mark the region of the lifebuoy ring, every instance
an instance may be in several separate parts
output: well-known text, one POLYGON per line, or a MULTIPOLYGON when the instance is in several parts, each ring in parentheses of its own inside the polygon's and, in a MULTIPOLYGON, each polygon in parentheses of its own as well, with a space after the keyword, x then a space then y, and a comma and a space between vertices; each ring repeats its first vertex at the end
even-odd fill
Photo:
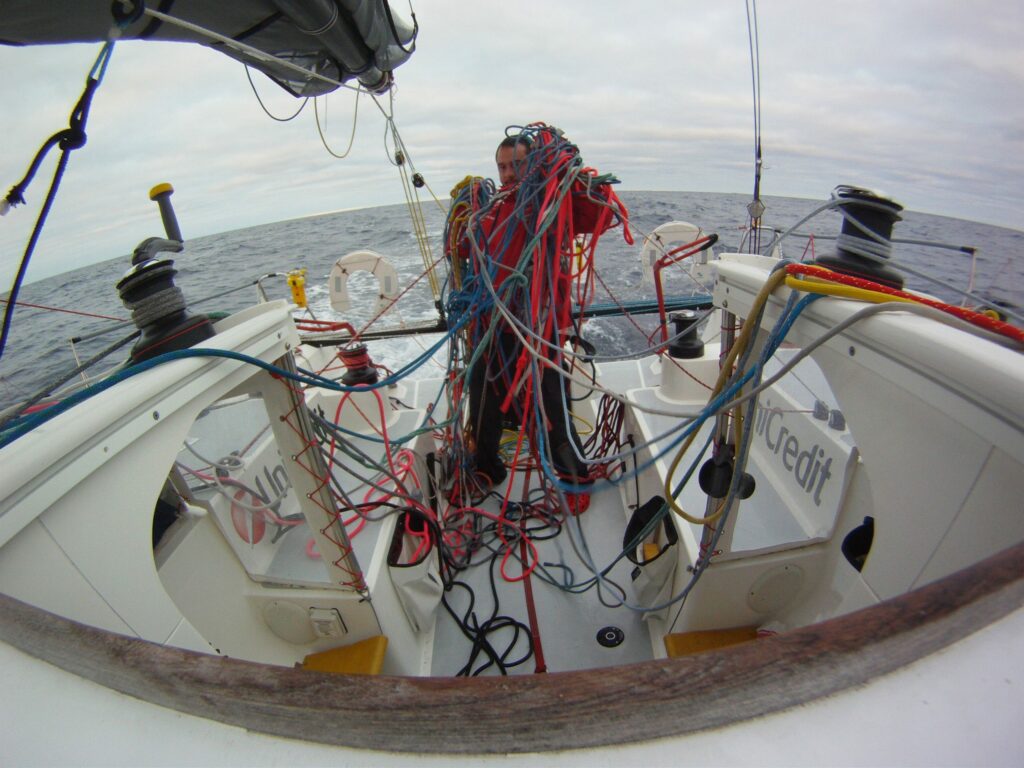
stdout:
POLYGON ((653 285, 654 265, 663 255, 673 248, 693 242, 704 236, 704 232, 700 227, 688 222, 672 221, 659 226, 644 240, 640 256, 643 280, 646 285, 653 285))
POLYGON ((371 250, 360 250, 348 254, 338 259, 331 271, 329 278, 329 290, 331 307, 337 312, 344 313, 351 309, 351 302, 347 286, 348 276, 357 271, 368 271, 377 278, 379 289, 376 311, 382 315, 392 306, 394 298, 398 295, 398 275, 393 265, 383 256, 371 250))

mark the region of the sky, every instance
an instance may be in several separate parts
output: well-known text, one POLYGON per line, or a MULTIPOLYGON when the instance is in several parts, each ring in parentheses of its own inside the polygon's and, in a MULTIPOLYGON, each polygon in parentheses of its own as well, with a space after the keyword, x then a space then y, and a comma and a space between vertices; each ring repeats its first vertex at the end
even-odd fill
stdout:
MULTIPOLYGON (((741 0, 558 0, 517 1, 413 0, 420 31, 416 54, 397 71, 392 114, 416 168, 441 198, 466 174, 494 177, 493 152, 506 127, 540 120, 559 127, 579 146, 586 164, 619 177, 622 190, 753 192, 754 116, 746 6, 741 0)), ((1023 229, 1024 170, 1024 4, 1007 0, 857 0, 762 0, 758 7, 764 195, 825 199, 837 184, 856 184, 883 191, 909 209, 1023 229)), ((164 234, 148 191, 156 182, 173 183, 173 200, 185 239, 329 211, 403 202, 400 176, 388 159, 383 114, 367 96, 360 97, 352 152, 343 161, 332 158, 320 142, 311 102, 295 120, 278 123, 266 116, 253 94, 241 63, 198 45, 122 41, 116 46, 105 78, 93 101, 86 146, 74 153, 28 271, 28 282, 131 252, 139 240, 164 234)), ((100 46, 83 44, 0 49, 0 194, 21 179, 42 141, 65 126, 100 46)), ((42 166, 22 205, 0 218, 0 294, 11 284, 55 167, 57 151, 42 166)), ((318 103, 327 141, 339 154, 350 141, 356 94, 342 88, 318 103)), ((300 103, 257 72, 255 86, 272 113, 289 116, 300 103)), ((395 11, 408 15, 406 0, 396 1, 395 11)))

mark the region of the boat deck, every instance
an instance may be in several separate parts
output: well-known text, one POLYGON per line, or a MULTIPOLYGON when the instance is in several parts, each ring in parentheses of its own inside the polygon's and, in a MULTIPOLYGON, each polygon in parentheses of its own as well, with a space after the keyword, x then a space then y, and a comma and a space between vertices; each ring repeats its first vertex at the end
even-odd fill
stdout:
MULTIPOLYGON (((602 483, 595 484, 588 509, 580 516, 569 516, 556 536, 535 540, 537 566, 529 576, 541 654, 507 670, 511 674, 575 670, 642 661, 664 654, 661 641, 662 622, 657 622, 654 639, 633 587, 634 564, 621 556, 625 528, 636 501, 635 484, 631 481, 623 487, 602 483), (599 589, 592 572, 614 563, 599 589), (599 635, 616 636, 620 643, 611 647, 599 641, 599 635)), ((501 573, 504 550, 478 553, 472 567, 458 573, 457 580, 473 591, 460 586, 445 594, 452 611, 465 622, 483 625, 496 617, 505 617, 526 626, 531 625, 518 547, 514 545, 501 573)), ((774 490, 771 483, 763 482, 757 495, 738 516, 733 545, 737 552, 753 552, 805 544, 818 533, 794 511, 793 505, 774 490)), ((499 674, 499 668, 478 648, 474 649, 474 633, 469 633, 442 607, 437 613, 431 669, 433 675, 452 675, 467 667, 472 672, 499 674)), ((659 393, 660 375, 656 368, 633 361, 601 364, 601 383, 628 395, 641 408, 686 413, 699 411, 699 405, 666 401, 659 393)), ((832 394, 817 367, 807 359, 779 384, 779 391, 805 409, 812 409, 815 400, 832 403, 832 394)), ((503 619, 494 619, 502 628, 486 635, 495 652, 511 662, 523 658, 527 640, 503 619)), ((646 412, 641 418, 643 439, 653 439, 677 427, 680 417, 646 412)), ((668 461, 659 460, 640 487, 641 504, 660 492, 668 461)), ((706 498, 695 480, 688 483, 678 500, 691 514, 704 515, 706 498)), ((523 498, 523 473, 515 473, 496 490, 504 494, 512 483, 511 502, 523 498)), ((691 552, 700 538, 700 527, 675 521, 691 552)), ((765 371, 768 377, 797 352, 783 349, 765 371)), ((498 515, 502 501, 494 494, 481 505, 485 511, 498 515)), ((764 459, 755 452, 749 470, 760 478, 764 473, 764 459)), ((665 452, 670 438, 652 442, 649 456, 665 452)), ((695 445, 702 445, 713 425, 710 421, 700 429, 695 445)), ((685 462, 677 473, 677 481, 685 470, 685 462)), ((530 476, 536 486, 536 471, 530 476)))
MULTIPOLYGON (((554 504, 534 505, 525 522, 529 544, 519 541, 525 499, 541 496, 537 469, 510 471, 508 479, 477 504, 479 511, 438 508, 445 525, 476 517, 480 541, 467 566, 453 573, 454 585, 443 593, 443 603, 412 623, 423 630, 399 642, 405 670, 434 676, 571 671, 640 662, 664 655, 665 611, 647 611, 677 592, 685 577, 682 567, 695 561, 703 527, 672 518, 680 543, 664 559, 675 566, 656 578, 657 586, 635 580, 638 566, 622 555, 626 526, 635 508, 664 493, 666 470, 679 445, 679 423, 700 410, 702 403, 666 399, 662 393, 660 368, 649 361, 602 363, 598 375, 602 385, 625 394, 636 407, 628 411, 626 431, 640 450, 624 469, 641 473, 618 484, 600 480, 590 487, 589 505, 580 515, 553 511, 554 504)), ((241 468, 235 475, 267 502, 282 493, 278 514, 296 519, 298 511, 257 398, 238 402, 196 422, 190 444, 180 460, 197 461, 196 456, 238 458, 241 468), (220 416, 233 416, 234 430, 225 429, 220 416)), ((252 579, 271 590, 291 585, 315 589, 322 604, 333 587, 326 563, 311 548, 310 532, 306 524, 273 528, 258 536, 252 517, 221 499, 217 505, 219 526, 252 579)), ((804 516, 774 482, 761 481, 779 454, 754 447, 748 469, 758 478, 758 492, 738 509, 732 549, 738 555, 802 546, 826 534, 835 507, 815 517, 804 516)), ((425 433, 408 442, 407 436, 418 434, 430 405, 435 404, 434 418, 444 420, 444 398, 436 399, 439 380, 421 380, 399 398, 405 407, 390 413, 387 428, 393 442, 411 447, 420 458, 438 448, 425 433)), ((364 436, 347 432, 347 455, 332 444, 337 489, 353 504, 380 497, 387 487, 368 495, 368 470, 356 457, 385 463, 383 441, 371 430, 364 436)), ((395 528, 394 514, 380 508, 364 523, 353 515, 347 526, 356 559, 373 584, 379 587, 395 528)), ((831 394, 816 367, 807 362, 769 394, 776 407, 811 409, 816 399, 830 403, 831 394)), ((706 497, 695 480, 689 481, 677 499, 684 509, 697 517, 705 513, 706 497)), ((804 443, 850 440, 841 430, 831 437, 821 421, 804 443)), ((593 423, 598 394, 574 407, 584 423, 593 423)), ((409 612, 409 606, 381 602, 375 592, 374 610, 409 612)), ((693 452, 703 444, 713 425, 710 420, 700 428, 693 452)), ((684 456, 673 481, 681 479, 691 461, 684 456)), ((216 501, 211 487, 201 494, 216 501)), ((769 375, 782 363, 773 361, 769 375)), ((360 413, 374 412, 366 403, 360 413)))
MULTIPOLYGON (((622 537, 626 522, 618 489, 607 487, 591 495, 590 507, 578 516, 570 517, 552 537, 534 541, 536 548, 536 566, 527 577, 536 615, 535 654, 524 663, 506 669, 511 674, 578 670, 650 660, 653 655, 650 635, 640 613, 622 606, 620 594, 634 601, 630 575, 633 565, 623 558, 604 576, 606 583, 598 588, 584 557, 601 568, 612 562, 622 549, 622 537), (613 646, 599 641, 599 636, 615 636, 620 641, 613 646)), ((458 573, 455 580, 473 591, 457 585, 445 598, 456 616, 472 615, 470 622, 485 626, 493 616, 506 617, 530 627, 527 592, 518 545, 512 544, 514 557, 505 559, 505 571, 510 580, 501 575, 504 551, 477 553, 470 567, 458 573)), ((469 666, 471 673, 500 674, 500 669, 481 651, 473 658, 474 642, 443 606, 437 613, 431 669, 433 675, 450 676, 469 666)), ((523 658, 529 649, 526 636, 501 619, 492 622, 500 627, 485 636, 496 653, 511 661, 523 658)), ((487 512, 500 513, 501 501, 491 496, 482 506, 487 512)), ((516 482, 511 498, 521 497, 521 482, 516 482)))

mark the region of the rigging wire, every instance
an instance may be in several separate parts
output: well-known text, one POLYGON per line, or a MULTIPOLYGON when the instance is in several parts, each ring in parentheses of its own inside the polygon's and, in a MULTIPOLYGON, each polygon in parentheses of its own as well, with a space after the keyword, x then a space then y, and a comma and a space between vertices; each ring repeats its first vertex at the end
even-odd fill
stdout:
POLYGON ((753 198, 748 207, 750 233, 750 248, 752 253, 760 253, 760 237, 761 221, 765 208, 760 198, 760 187, 763 164, 761 141, 761 94, 759 52, 759 38, 756 8, 756 0, 746 0, 746 5, 753 99, 754 137, 754 164, 755 172, 753 198))
POLYGON ((433 257, 422 206, 418 191, 420 184, 424 184, 422 175, 417 172, 394 119, 394 89, 389 90, 389 103, 387 109, 382 106, 375 95, 370 94, 385 118, 384 146, 389 162, 398 169, 408 210, 414 233, 424 266, 434 301, 439 304, 441 293, 437 270, 442 261, 433 257), (389 136, 393 147, 388 147, 389 136))
POLYGON ((71 152, 85 145, 87 138, 85 130, 93 97, 103 79, 113 51, 114 41, 107 41, 102 47, 87 77, 85 87, 69 118, 69 127, 58 132, 49 138, 37 154, 24 178, 9 191, 3 202, 3 213, 9 207, 24 203, 23 193, 32 180, 42 161, 54 146, 60 146, 61 151, 51 184, 28 242, 8 296, 0 332, 0 358, 2 358, 8 340, 17 298, 31 259, 61 183, 71 152))
POLYGON ((112 353, 138 338, 141 334, 141 330, 137 330, 105 348, 78 366, 49 382, 34 394, 10 409, 8 413, 0 415, 0 432, 9 423, 20 415, 25 413, 46 397, 50 395, 76 376, 82 373, 112 353))

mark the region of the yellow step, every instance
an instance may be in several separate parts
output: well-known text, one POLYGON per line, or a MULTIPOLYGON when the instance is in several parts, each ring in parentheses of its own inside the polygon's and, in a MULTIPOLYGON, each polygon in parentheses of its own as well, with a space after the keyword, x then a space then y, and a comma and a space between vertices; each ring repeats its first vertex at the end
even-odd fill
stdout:
POLYGON ((309 670, 332 673, 374 675, 379 674, 382 668, 388 641, 386 636, 379 635, 355 643, 308 655, 304 658, 301 667, 309 670))
POLYGON ((664 642, 667 654, 671 658, 713 650, 757 639, 757 627, 740 627, 731 629, 704 630, 669 634, 664 637, 664 642))
POLYGON ((652 560, 658 556, 661 550, 659 546, 656 543, 646 542, 643 545, 643 554, 644 562, 646 563, 652 560))

